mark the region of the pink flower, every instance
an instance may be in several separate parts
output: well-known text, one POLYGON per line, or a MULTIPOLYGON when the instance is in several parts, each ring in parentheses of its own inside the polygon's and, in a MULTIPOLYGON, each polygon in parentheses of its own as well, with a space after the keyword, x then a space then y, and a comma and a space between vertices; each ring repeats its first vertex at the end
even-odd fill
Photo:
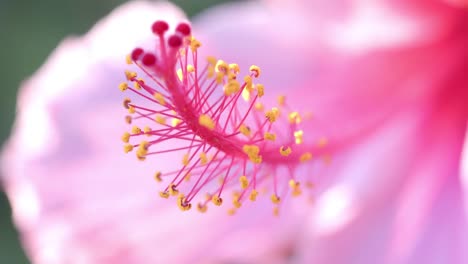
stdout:
MULTIPOLYGON (((122 154, 121 146, 114 141, 128 128, 122 120, 122 110, 115 108, 121 96, 115 89, 123 77, 125 55, 135 46, 153 47, 154 39, 147 31, 155 19, 167 20, 172 27, 186 18, 178 9, 166 3, 153 4, 136 2, 125 5, 99 23, 83 38, 65 40, 51 56, 47 63, 23 86, 18 104, 19 111, 12 138, 6 146, 2 161, 6 191, 12 202, 15 220, 22 233, 28 254, 35 263, 171 263, 232 261, 254 263, 290 262, 309 263, 413 263, 466 263, 467 226, 459 167, 468 114, 467 64, 467 11, 460 6, 438 1, 402 2, 340 1, 340 9, 322 0, 285 5, 280 0, 271 2, 230 4, 202 15, 194 24, 195 35, 203 41, 203 49, 244 67, 254 64, 262 66, 261 80, 267 89, 266 102, 272 102, 276 92, 286 93, 288 102, 300 112, 313 111, 313 122, 304 122, 304 134, 319 137, 324 133, 340 148, 333 151, 333 165, 327 168, 315 163, 312 173, 322 174, 313 178, 319 186, 331 186, 318 199, 314 208, 298 200, 285 204, 279 218, 272 217, 267 198, 245 206, 233 217, 227 217, 225 210, 208 210, 205 215, 190 211, 182 213, 173 204, 155 197, 158 189, 150 177, 156 169, 171 161, 163 156, 151 163, 141 163, 122 154)), ((308 178, 310 170, 300 174, 308 178)))

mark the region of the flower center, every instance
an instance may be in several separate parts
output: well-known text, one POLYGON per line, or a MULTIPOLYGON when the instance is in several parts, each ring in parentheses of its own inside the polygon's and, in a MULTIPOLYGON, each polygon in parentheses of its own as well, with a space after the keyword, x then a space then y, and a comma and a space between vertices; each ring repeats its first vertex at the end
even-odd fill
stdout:
MULTIPOLYGON (((209 203, 219 206, 223 203, 224 192, 228 189, 239 189, 233 193, 232 208, 227 212, 232 213, 247 199, 255 201, 259 193, 259 186, 267 187, 271 183, 271 201, 276 205, 273 212, 278 213, 282 199, 290 191, 294 197, 301 194, 300 176, 295 173, 298 168, 309 163, 312 159, 312 154, 326 158, 327 144, 326 138, 321 138, 314 144, 306 143, 306 135, 301 126, 304 118, 287 103, 285 96, 278 96, 278 106, 267 110, 259 100, 265 95, 265 87, 256 81, 261 75, 261 69, 253 64, 242 78, 239 65, 210 57, 203 63, 199 62, 198 51, 202 43, 191 35, 191 26, 186 23, 178 23, 174 33, 169 34, 169 25, 164 21, 156 21, 151 28, 157 38, 155 51, 147 51, 141 48, 135 48, 127 58, 127 64, 136 66, 135 71, 125 71, 127 81, 119 85, 120 91, 132 91, 135 99, 124 98, 124 106, 130 114, 125 117, 126 123, 134 125, 130 132, 126 132, 122 137, 125 152, 135 151, 137 158, 143 161, 152 156, 176 153, 181 159, 181 168, 168 172, 155 172, 155 180, 169 182, 160 193, 161 197, 177 196, 177 205, 184 211, 191 209, 193 199, 203 191, 207 192, 204 198, 197 205, 198 211, 205 212, 209 203), (163 143, 168 143, 172 146, 162 150, 163 143), (278 176, 280 170, 284 171, 281 177, 278 176), (144 125, 142 130, 136 123, 144 125), (138 78, 139 74, 147 78, 138 78), (144 136, 148 140, 140 140, 144 136)), ((304 176, 301 180, 305 181, 307 186, 312 185, 310 177, 304 176)))

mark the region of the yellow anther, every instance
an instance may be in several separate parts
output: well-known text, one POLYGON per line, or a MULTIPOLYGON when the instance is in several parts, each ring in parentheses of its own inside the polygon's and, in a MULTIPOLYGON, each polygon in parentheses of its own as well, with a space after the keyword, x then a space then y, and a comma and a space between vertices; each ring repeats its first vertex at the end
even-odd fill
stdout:
POLYGON ((125 82, 123 82, 119 84, 119 90, 123 92, 124 91, 128 89, 128 84, 125 82))
POLYGON ((178 77, 180 81, 183 81, 183 73, 182 69, 178 69, 176 72, 178 77))
POLYGON ((257 84, 256 86, 258 97, 263 97, 265 93, 264 89, 264 85, 260 84, 257 84))
POLYGON ((243 205, 242 204, 239 200, 239 196, 237 195, 236 194, 233 198, 233 204, 235 208, 239 208, 243 205))
POLYGON ((240 72, 240 68, 238 64, 234 63, 232 63, 228 65, 229 68, 233 73, 238 74, 240 72))
POLYGON ((133 114, 137 112, 136 111, 134 107, 135 106, 129 106, 128 108, 128 112, 129 114, 133 114))
POLYGON ((271 201, 275 204, 279 204, 281 200, 280 197, 275 194, 272 194, 271 197, 271 201))
POLYGON ((299 130, 294 132, 295 142, 297 144, 302 144, 303 142, 303 130, 299 130))
POLYGON ((261 72, 260 67, 256 66, 257 65, 253 65, 251 66, 250 66, 249 70, 254 73, 254 77, 258 78, 260 76, 261 72))
POLYGON ((260 150, 258 146, 254 145, 244 145, 243 148, 244 153, 246 153, 248 155, 258 155, 259 151, 260 150))
POLYGON ((297 196, 299 196, 302 192, 300 187, 300 183, 295 181, 294 179, 290 179, 289 181, 289 185, 292 190, 292 195, 296 197, 297 196))
POLYGON ((193 52, 198 51, 196 50, 202 46, 201 42, 196 39, 192 36, 191 38, 190 45, 191 51, 193 52))
POLYGON ((244 175, 239 178, 240 184, 242 189, 246 189, 248 187, 249 183, 249 182, 246 176, 244 175))
POLYGON ((208 62, 211 66, 215 66, 217 61, 217 59, 213 56, 207 56, 207 60, 208 62))
POLYGON ((252 77, 250 75, 246 75, 244 78, 245 85, 245 89, 249 91, 251 93, 253 92, 253 88, 252 77))
POLYGON ((141 129, 137 126, 133 126, 131 131, 133 135, 134 134, 140 134, 141 133, 141 129))
POLYGON ((126 116, 125 117, 125 121, 127 124, 131 124, 132 122, 132 117, 128 115, 126 116))
POLYGON ((183 165, 186 166, 189 164, 189 154, 187 153, 183 155, 182 162, 183 165))
POLYGON ((281 146, 279 150, 280 154, 283 156, 288 156, 290 155, 292 151, 290 147, 285 148, 284 146, 281 146))
POLYGON ((271 110, 266 112, 265 115, 269 122, 273 123, 274 122, 278 119, 280 113, 278 108, 274 107, 271 110))
POLYGON ((256 199, 258 195, 258 191, 254 189, 253 189, 250 194, 249 197, 250 200, 252 201, 256 201, 256 199))
POLYGON ((264 107, 262 103, 258 102, 256 103, 255 104, 255 109, 258 111, 263 111, 264 109, 264 107))
POLYGON ((169 194, 172 196, 175 196, 179 194, 179 192, 175 185, 176 184, 171 183, 168 187, 169 194))
POLYGON ((302 162, 306 162, 312 159, 312 154, 309 152, 305 152, 307 153, 302 154, 299 159, 301 163, 302 162))
POLYGON ((171 123, 172 126, 175 127, 179 125, 181 122, 182 124, 182 120, 181 120, 177 118, 172 118, 171 123))
POLYGON ((207 78, 212 78, 215 74, 214 66, 209 65, 208 67, 207 78))
POLYGON ((141 90, 143 83, 144 85, 144 80, 140 78, 136 80, 135 79, 134 85, 135 89, 140 90, 141 90))
POLYGON ((143 130, 146 135, 150 136, 151 134, 149 133, 153 130, 148 126, 145 126, 143 130))
POLYGON ((133 149, 133 145, 129 144, 125 144, 124 147, 124 152, 127 153, 131 152, 133 149))
POLYGON ((200 204, 200 202, 197 206, 197 210, 202 213, 205 213, 207 210, 207 205, 205 204, 200 204))
POLYGON ((258 155, 259 151, 259 147, 255 145, 244 145, 243 148, 244 153, 246 153, 251 161, 256 164, 258 164, 262 162, 262 157, 258 155))
POLYGON ((127 55, 126 56, 126 64, 131 65, 133 62, 131 58, 131 55, 129 54, 127 55))
POLYGON ((205 152, 201 152, 200 155, 200 161, 201 165, 203 165, 207 164, 208 160, 207 156, 205 152))
POLYGON ((235 215, 236 211, 236 209, 234 208, 230 208, 227 212, 229 216, 231 216, 235 215))
POLYGON ((227 76, 228 78, 228 80, 234 80, 238 77, 237 76, 236 74, 232 72, 228 72, 227 76))
POLYGON ((130 105, 128 105, 132 102, 131 101, 129 98, 125 98, 123 101, 123 105, 125 109, 129 109, 130 105))
POLYGON ((187 72, 191 73, 195 71, 195 67, 193 65, 189 64, 188 66, 187 64, 187 72))
POLYGON ((136 154, 138 159, 141 160, 145 160, 146 154, 147 156, 148 149, 150 145, 150 143, 146 141, 142 141, 139 145, 138 149, 136 154))
POLYGON ((275 216, 279 216, 280 212, 279 207, 278 208, 277 206, 273 208, 273 215, 275 216))
POLYGON ((318 141, 318 146, 321 147, 325 147, 328 143, 328 142, 327 138, 323 137, 324 138, 320 138, 318 141))
POLYGON ((215 128, 215 124, 213 120, 207 115, 205 114, 201 114, 199 118, 199 123, 200 125, 205 127, 209 129, 209 130, 213 130, 215 128))
POLYGON ((294 179, 290 179, 288 183, 288 185, 292 188, 296 187, 297 183, 294 179))
POLYGON ((160 115, 156 115, 155 117, 155 121, 160 124, 165 125, 166 123, 166 118, 164 118, 164 117, 160 115))
POLYGON ((301 117, 298 112, 291 112, 288 116, 289 122, 292 124, 297 124, 301 123, 302 120, 301 117))
POLYGON ((125 75, 127 80, 129 81, 133 81, 137 76, 137 73, 135 72, 129 71, 125 71, 125 75))
POLYGON ((243 100, 244 98, 244 101, 248 102, 250 99, 250 93, 247 89, 243 89, 242 91, 242 95, 241 93, 243 100))
POLYGON ((284 95, 279 95, 277 98, 277 99, 279 106, 284 106, 286 101, 286 96, 284 95))
POLYGON ((190 181, 191 175, 192 174, 188 173, 184 176, 184 180, 187 182, 190 181))
POLYGON ((224 94, 227 96, 229 96, 238 92, 239 92, 240 88, 240 85, 238 81, 234 80, 230 80, 224 87, 224 94))
POLYGON ((179 194, 179 195, 177 199, 177 203, 180 210, 181 209, 183 211, 187 211, 191 209, 191 204, 189 203, 187 203, 186 198, 184 194, 179 194))
POLYGON ((161 177, 162 173, 159 171, 157 171, 154 175, 154 179, 158 182, 162 182, 162 178, 161 177))
POLYGON ((164 98, 163 95, 157 92, 156 93, 155 92, 153 96, 154 98, 154 99, 158 101, 158 103, 164 106, 166 103, 164 98))
POLYGON ((223 201, 221 197, 214 195, 216 196, 212 196, 212 199, 211 199, 214 205, 219 206, 221 206, 223 201))
POLYGON ((264 139, 272 141, 275 141, 276 139, 276 135, 272 133, 266 132, 265 131, 264 138, 264 139))
POLYGON ((131 133, 125 132, 122 136, 121 138, 124 143, 128 143, 129 142, 130 134, 131 133))
POLYGON ((168 194, 170 193, 166 192, 160 191, 162 192, 159 192, 160 197, 166 199, 168 199, 170 195, 168 194))
POLYGON ((227 73, 229 68, 229 65, 225 62, 222 60, 218 60, 215 67, 216 72, 220 72, 227 73))
POLYGON ((249 136, 251 135, 251 131, 250 127, 246 126, 247 125, 242 124, 239 129, 239 130, 243 135, 248 137, 249 136))
POLYGON ((222 84, 224 79, 224 75, 225 76, 223 72, 217 72, 216 75, 215 80, 217 84, 222 84))

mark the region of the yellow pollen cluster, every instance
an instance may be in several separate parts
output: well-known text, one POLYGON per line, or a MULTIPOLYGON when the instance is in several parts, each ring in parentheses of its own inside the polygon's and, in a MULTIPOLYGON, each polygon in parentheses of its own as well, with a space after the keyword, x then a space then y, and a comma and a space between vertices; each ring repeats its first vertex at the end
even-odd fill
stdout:
POLYGON ((298 112, 291 112, 288 116, 289 122, 292 124, 300 124, 302 120, 301 117, 298 112))
POLYGON ((244 153, 248 155, 248 156, 252 163, 258 164, 262 162, 262 158, 259 154, 259 147, 255 145, 244 145, 243 148, 244 153))
POLYGON ((239 129, 239 130, 243 135, 248 137, 249 136, 251 135, 251 129, 247 126, 243 124, 242 124, 239 129))
POLYGON ((189 154, 188 153, 184 154, 184 155, 182 159, 182 163, 185 167, 186 166, 189 164, 189 154))
POLYGON ((169 197, 169 193, 167 192, 161 192, 163 191, 159 192, 160 197, 166 199, 170 198, 169 197))
POLYGON ((137 73, 135 72, 129 71, 125 71, 125 75, 127 80, 130 81, 134 80, 137 76, 137 73))
POLYGON ((128 89, 128 84, 125 82, 123 82, 119 84, 119 88, 121 92, 122 90, 122 92, 128 89))
POLYGON ((258 195, 258 191, 254 189, 254 191, 253 189, 249 196, 249 199, 252 201, 256 201, 256 199, 258 195))
POLYGON ((285 105, 286 97, 283 95, 279 95, 277 98, 278 103, 280 106, 284 106, 285 105))
POLYGON ((258 97, 263 97, 265 93, 264 89, 264 85, 260 84, 257 84, 256 86, 258 97))
POLYGON ((134 85, 135 89, 140 90, 141 90, 143 83, 144 85, 144 80, 140 78, 134 81, 134 85))
POLYGON ((274 122, 278 119, 280 113, 278 108, 274 107, 271 110, 266 112, 265 115, 269 122, 273 123, 274 122))
POLYGON ((154 98, 154 99, 158 101, 158 103, 164 106, 166 103, 164 98, 163 95, 157 92, 156 93, 155 92, 153 96, 154 98))
POLYGON ((147 156, 148 149, 150 145, 149 142, 145 141, 142 141, 140 144, 136 153, 137 158, 141 161, 144 161, 146 158, 146 154, 147 156))
POLYGON ((229 69, 229 65, 225 62, 222 60, 218 60, 216 64, 215 69, 216 72, 220 72, 227 73, 229 69))
POLYGON ((263 111, 264 109, 264 107, 262 103, 258 102, 254 104, 256 105, 254 106, 257 111, 263 111))
POLYGON ((264 138, 265 139, 271 141, 275 141, 276 139, 276 135, 272 133, 266 132, 265 131, 264 138))
POLYGON ((160 115, 156 115, 155 117, 155 121, 160 124, 165 125, 166 123, 166 118, 164 118, 164 117, 160 115))
POLYGON ((127 132, 125 132, 122 136, 121 138, 124 143, 128 143, 129 142, 130 134, 127 132))
POLYGON ((133 126, 131 131, 132 131, 133 134, 140 134, 141 133, 141 129, 137 126, 133 126))
POLYGON ((213 130, 215 128, 215 124, 213 120, 207 115, 205 114, 201 114, 199 118, 199 123, 200 125, 205 127, 209 129, 209 130, 213 130))
POLYGON ((200 155, 200 159, 201 165, 203 165, 207 164, 208 160, 207 156, 205 152, 201 152, 200 155))
POLYGON ((162 182, 162 178, 161 177, 162 173, 158 171, 158 173, 157 171, 154 175, 154 179, 158 182, 162 182))
POLYGON ((230 80, 224 87, 224 92, 226 96, 231 96, 231 95, 236 93, 239 92, 240 88, 240 85, 238 81, 234 80, 230 80))
POLYGON ((288 156, 290 155, 292 151, 290 147, 285 148, 284 146, 281 146, 279 150, 280 154, 283 156, 288 156))
POLYGON ((303 131, 301 130, 296 131, 294 132, 295 142, 297 144, 302 144, 303 142, 303 131))
POLYGON ((249 182, 246 176, 244 175, 239 178, 240 184, 242 189, 246 189, 248 187, 249 183, 249 182))
POLYGON ((202 43, 196 39, 196 38, 192 36, 190 42, 190 47, 192 52, 198 51, 196 50, 201 47, 202 43))
POLYGON ((294 179, 290 179, 289 184, 289 185, 292 190, 292 195, 296 197, 297 196, 299 196, 302 192, 300 187, 300 183, 295 181, 294 179))
POLYGON ((252 73, 253 71, 254 77, 258 78, 260 76, 261 72, 261 71, 260 67, 256 66, 257 65, 252 65, 252 67, 251 65, 249 69, 252 73))
POLYGON ((250 92, 253 92, 253 86, 252 77, 248 75, 247 74, 244 78, 245 85, 245 89, 250 92))
POLYGON ((280 197, 275 194, 272 194, 271 197, 271 201, 275 204, 279 204, 281 200, 280 197))
POLYGON ((125 98, 123 101, 123 105, 125 109, 129 109, 130 105, 128 105, 132 102, 131 101, 129 98, 125 98))
POLYGON ((235 208, 239 208, 243 205, 242 204, 240 201, 240 197, 239 193, 234 193, 233 196, 233 204, 235 208))
POLYGON ((299 159, 301 163, 302 162, 306 162, 312 159, 312 154, 309 152, 305 152, 307 153, 302 154, 299 159))
POLYGON ((179 194, 179 195, 177 199, 177 204, 180 210, 185 211, 187 211, 191 209, 191 204, 187 202, 184 194, 179 194))
POLYGON ((178 189, 176 188, 175 184, 171 183, 168 187, 169 193, 171 196, 177 196, 179 193, 178 189))
POLYGON ((127 153, 131 152, 133 149, 133 145, 129 144, 125 144, 124 147, 124 152, 127 153))
POLYGON ((217 196, 213 196, 211 200, 212 200, 213 204, 217 206, 221 206, 223 201, 221 197, 217 196))
POLYGON ((207 206, 204 204, 200 204, 200 202, 197 206, 197 210, 202 213, 205 213, 207 210, 207 206))

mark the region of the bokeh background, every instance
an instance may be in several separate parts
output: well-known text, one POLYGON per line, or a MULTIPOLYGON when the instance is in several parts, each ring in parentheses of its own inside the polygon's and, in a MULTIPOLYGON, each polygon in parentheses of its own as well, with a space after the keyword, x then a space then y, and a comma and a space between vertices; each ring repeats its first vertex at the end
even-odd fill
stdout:
MULTIPOLYGON (((80 35, 85 33, 102 17, 108 14, 112 9, 126 1, 120 0, 82 0, 78 1, 64 0, 0 0, 0 74, 1 78, 0 99, 0 142, 2 146, 9 134, 14 118, 17 90, 21 81, 31 75, 44 61, 61 40, 67 35, 80 35)), ((0 187, 0 264, 14 264, 29 263, 21 248, 18 235, 11 221, 11 211, 6 198, 0 187)), ((174 0, 173 2, 182 8, 190 17, 211 6, 228 1, 224 0, 174 0)))

